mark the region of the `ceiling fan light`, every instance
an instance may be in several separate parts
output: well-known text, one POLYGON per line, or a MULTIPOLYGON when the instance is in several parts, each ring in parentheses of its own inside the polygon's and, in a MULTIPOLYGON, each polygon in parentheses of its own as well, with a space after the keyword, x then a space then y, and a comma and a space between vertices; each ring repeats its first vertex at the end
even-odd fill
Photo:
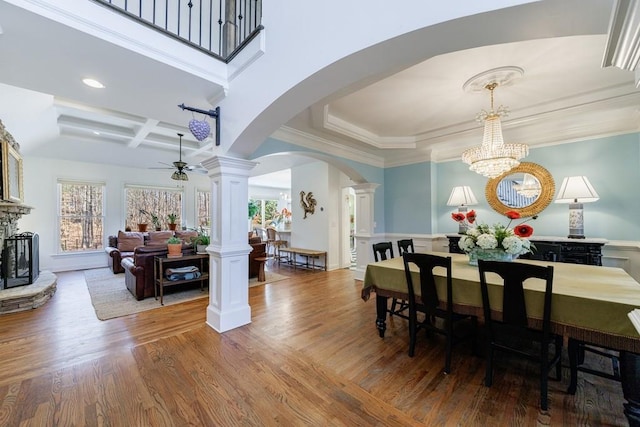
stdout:
POLYGON ((173 180, 182 181, 189 181, 188 176, 185 172, 181 171, 174 171, 171 177, 173 180))

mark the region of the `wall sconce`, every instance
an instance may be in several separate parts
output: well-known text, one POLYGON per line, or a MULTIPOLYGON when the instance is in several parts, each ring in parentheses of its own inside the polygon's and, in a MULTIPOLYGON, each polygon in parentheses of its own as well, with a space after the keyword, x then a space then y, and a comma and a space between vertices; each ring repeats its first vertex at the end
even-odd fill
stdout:
MULTIPOLYGON (((478 202, 469 186, 458 186, 453 188, 447 203, 447 206, 458 206, 458 213, 467 213, 467 206, 474 205, 478 204, 478 202)), ((466 222, 459 222, 459 234, 464 234, 467 230, 467 226, 466 222)))
POLYGON ((571 177, 565 177, 563 181, 557 197, 555 203, 569 203, 569 234, 567 238, 584 239, 583 203, 594 202, 600 199, 596 192, 586 176, 575 176, 571 177))

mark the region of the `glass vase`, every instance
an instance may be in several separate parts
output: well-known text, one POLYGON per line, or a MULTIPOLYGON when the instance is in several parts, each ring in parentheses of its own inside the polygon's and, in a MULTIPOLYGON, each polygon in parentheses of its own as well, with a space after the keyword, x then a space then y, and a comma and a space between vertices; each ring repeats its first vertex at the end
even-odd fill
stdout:
POLYGON ((513 261, 517 256, 506 252, 502 249, 484 249, 476 248, 468 253, 469 257, 469 264, 474 266, 478 266, 478 260, 480 259, 490 261, 500 261, 509 262, 513 261))

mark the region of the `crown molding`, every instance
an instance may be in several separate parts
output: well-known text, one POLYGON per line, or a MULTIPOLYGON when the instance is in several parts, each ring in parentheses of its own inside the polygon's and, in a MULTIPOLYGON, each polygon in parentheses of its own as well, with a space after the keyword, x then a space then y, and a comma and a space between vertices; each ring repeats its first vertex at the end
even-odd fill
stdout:
POLYGON ((319 137, 303 131, 286 126, 282 126, 270 136, 276 139, 306 148, 339 157, 381 168, 385 168, 385 162, 383 157, 377 156, 339 144, 325 138, 319 137))
POLYGON ((329 111, 329 105, 325 105, 323 109, 323 127, 326 129, 360 141, 380 149, 412 148, 416 148, 416 138, 404 136, 392 137, 383 137, 333 115, 329 111))
POLYGON ((602 66, 604 67, 613 66, 624 70, 633 71, 637 69, 640 58, 640 33, 637 28, 640 28, 640 0, 616 0, 610 21, 607 44, 605 50, 602 66))

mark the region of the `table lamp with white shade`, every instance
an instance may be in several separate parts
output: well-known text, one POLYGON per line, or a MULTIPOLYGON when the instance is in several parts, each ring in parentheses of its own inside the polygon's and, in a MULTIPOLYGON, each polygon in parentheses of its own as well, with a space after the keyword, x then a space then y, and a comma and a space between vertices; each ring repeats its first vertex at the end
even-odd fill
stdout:
MULTIPOLYGON (((458 213, 467 213, 467 206, 474 205, 478 204, 478 202, 469 186, 458 186, 453 188, 453 189, 447 203, 447 206, 458 206, 458 213)), ((464 222, 459 222, 459 234, 464 234, 467 229, 467 224, 464 222)))
POLYGON ((596 192, 586 176, 573 176, 571 177, 565 177, 563 181, 557 197, 555 203, 569 203, 569 228, 570 232, 568 238, 584 239, 583 203, 594 202, 600 199, 596 192))

